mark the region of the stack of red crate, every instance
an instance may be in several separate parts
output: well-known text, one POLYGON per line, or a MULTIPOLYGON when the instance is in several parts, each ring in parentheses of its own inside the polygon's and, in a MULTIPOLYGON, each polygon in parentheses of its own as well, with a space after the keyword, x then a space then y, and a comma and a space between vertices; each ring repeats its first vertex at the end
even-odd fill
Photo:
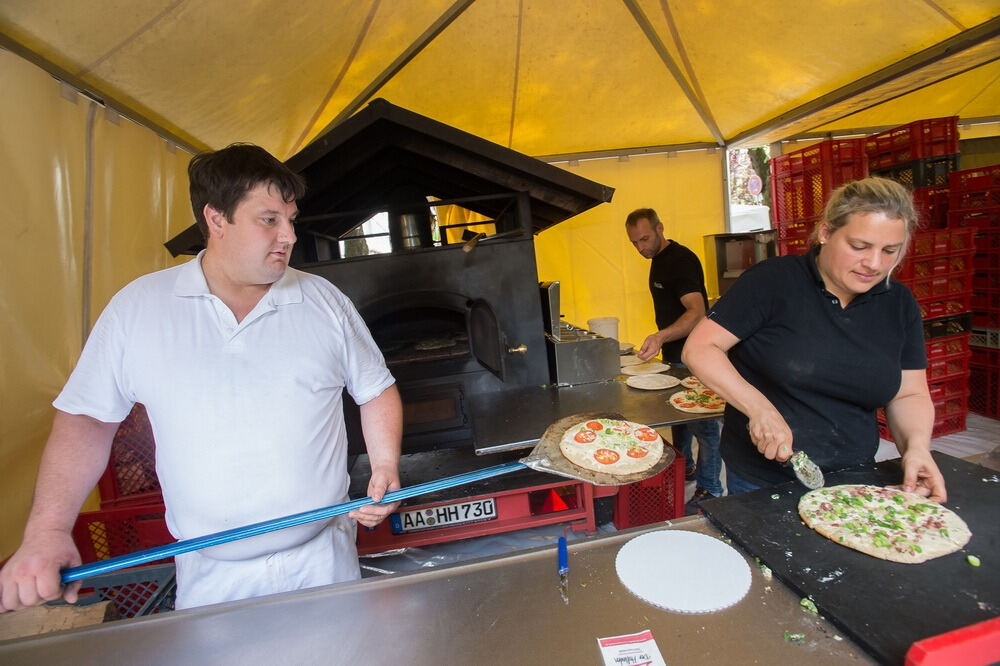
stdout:
POLYGON ((832 190, 847 182, 868 176, 868 164, 864 149, 864 138, 855 139, 827 140, 804 149, 773 158, 770 163, 771 211, 777 235, 779 255, 802 254, 808 250, 808 238, 816 222, 821 218, 824 207, 832 190))
MULTIPOLYGON (((928 359, 927 382, 935 410, 933 437, 965 430, 969 396, 970 336, 968 330, 973 291, 974 231, 970 229, 934 229, 914 234, 906 257, 894 276, 910 288, 918 302, 925 325, 926 350, 928 359)), ((880 410, 879 419, 880 435, 885 439, 891 439, 883 414, 880 410)))
POLYGON ((959 168, 959 153, 957 117, 940 118, 920 120, 873 135, 866 140, 865 147, 871 174, 895 180, 911 188, 922 228, 932 229, 946 228, 948 219, 949 197, 949 174, 959 168))
POLYGON ((950 183, 949 226, 965 229, 975 233, 976 251, 973 260, 974 267, 972 307, 973 311, 969 386, 971 391, 969 402, 970 410, 992 418, 1000 418, 1000 164, 952 173, 950 183))
POLYGON ((146 411, 142 404, 137 404, 120 425, 114 438, 108 466, 98 483, 101 505, 101 510, 81 513, 78 517, 73 532, 75 542, 85 562, 128 554, 135 551, 171 543, 173 540, 166 527, 162 495, 155 469, 155 443, 146 411))

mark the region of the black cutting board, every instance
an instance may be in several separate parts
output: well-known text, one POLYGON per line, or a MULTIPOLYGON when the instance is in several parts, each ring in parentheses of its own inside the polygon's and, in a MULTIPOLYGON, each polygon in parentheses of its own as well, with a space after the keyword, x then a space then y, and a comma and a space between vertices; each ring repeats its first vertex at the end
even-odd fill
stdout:
MULTIPOLYGON (((881 560, 839 545, 808 528, 799 520, 797 501, 808 490, 796 482, 702 502, 701 508, 710 519, 750 555, 758 557, 778 578, 804 596, 810 596, 824 616, 881 662, 901 664, 912 642, 992 618, 1000 614, 1000 473, 936 452, 934 457, 945 479, 948 493, 947 506, 965 520, 973 535, 964 550, 920 564, 903 564, 881 560), (978 555, 982 565, 974 568, 967 561, 967 554, 978 555)), ((826 486, 850 483, 888 485, 901 483, 902 475, 899 459, 826 474, 826 486)))

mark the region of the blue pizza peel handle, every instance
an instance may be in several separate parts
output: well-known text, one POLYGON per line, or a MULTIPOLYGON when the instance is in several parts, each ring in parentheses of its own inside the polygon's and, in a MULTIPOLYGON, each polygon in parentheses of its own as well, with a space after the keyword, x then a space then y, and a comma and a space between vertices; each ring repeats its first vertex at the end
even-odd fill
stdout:
MULTIPOLYGON (((360 499, 211 534, 181 541, 62 570, 60 579, 63 584, 116 570, 148 563, 165 558, 270 532, 348 513, 353 510, 376 502, 369 497, 360 499)), ((470 483, 525 468, 523 462, 514 461, 388 492, 379 503, 390 503, 432 492, 470 483)))

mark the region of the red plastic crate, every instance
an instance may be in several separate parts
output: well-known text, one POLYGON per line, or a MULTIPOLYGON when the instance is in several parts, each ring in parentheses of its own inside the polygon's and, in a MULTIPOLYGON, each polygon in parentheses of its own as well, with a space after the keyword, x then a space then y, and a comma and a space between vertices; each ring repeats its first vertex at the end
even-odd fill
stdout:
POLYGON ((948 226, 953 228, 966 227, 972 227, 980 229, 992 229, 1000 231, 1000 206, 994 207, 986 207, 970 209, 953 209, 949 208, 948 215, 948 226))
POLYGON ((913 259, 935 257, 955 253, 977 247, 974 237, 976 230, 971 228, 935 230, 918 232, 913 235, 909 252, 913 259))
POLYGON ((895 273, 896 279, 907 284, 913 279, 935 277, 941 277, 960 274, 973 270, 973 249, 967 249, 937 256, 917 257, 908 254, 895 273))
POLYGON ((965 377, 968 375, 971 352, 967 351, 954 354, 948 354, 928 359, 927 376, 928 384, 956 378, 965 377))
POLYGON ((992 208, 1000 206, 1000 187, 980 190, 963 190, 950 193, 948 205, 950 209, 962 210, 992 208))
POLYGON ((155 443, 146 411, 143 405, 137 403, 120 425, 114 437, 108 466, 98 483, 102 508, 140 504, 162 504, 162 495, 155 469, 155 443))
POLYGON ((977 291, 986 290, 1000 290, 1000 271, 992 271, 973 274, 973 289, 977 291))
POLYGON ((977 366, 994 369, 1000 368, 1000 350, 994 348, 980 347, 970 347, 971 355, 970 363, 977 366))
POLYGON ((868 176, 867 158, 863 149, 864 139, 846 139, 842 140, 827 140, 801 150, 773 158, 771 162, 772 219, 776 223, 813 217, 821 215, 832 190, 847 182, 868 176))
POLYGON ((944 300, 932 300, 918 301, 918 306, 920 310, 922 319, 933 319, 966 313, 971 311, 971 306, 972 292, 969 291, 962 294, 953 295, 944 300))
POLYGON ((969 383, 965 377, 957 377, 952 379, 936 382, 932 382, 928 384, 929 393, 932 400, 936 403, 948 399, 955 398, 968 393, 969 389, 969 383))
MULTIPOLYGON (((916 278, 909 280, 900 280, 908 285, 919 303, 948 299, 972 291, 972 270, 950 275, 946 273, 938 277, 916 278)), ((947 257, 945 261, 947 266, 947 257)))
POLYGON ((621 486, 615 500, 613 522, 618 529, 622 529, 664 521, 684 516, 684 457, 678 452, 673 463, 662 472, 648 479, 635 483, 621 486))
POLYGON ((775 225, 777 232, 777 236, 779 240, 807 239, 811 234, 816 222, 821 219, 821 215, 816 217, 789 221, 777 222, 775 225))
POLYGON ((968 410, 991 418, 1000 418, 1000 367, 994 367, 975 365, 970 364, 970 370, 968 384, 970 392, 968 400, 968 410))
POLYGON ((949 186, 954 190, 979 190, 1000 187, 1000 164, 953 172, 949 177, 949 186))
POLYGON ((972 325, 977 328, 1000 328, 1000 311, 992 310, 994 311, 982 312, 973 312, 972 325))
POLYGON ((948 226, 948 213, 950 205, 948 186, 935 186, 931 187, 918 187, 912 192, 919 226, 926 229, 941 229, 948 226))
POLYGON ((984 253, 974 255, 973 260, 973 266, 976 273, 996 271, 1000 269, 1000 253, 984 253))
POLYGON ((877 167, 870 162, 870 175, 892 179, 912 189, 921 187, 944 186, 948 184, 949 174, 959 169, 960 156, 956 154, 944 156, 924 158, 898 164, 877 167))
POLYGON ((953 355, 969 351, 969 341, 971 337, 971 333, 963 333, 961 334, 948 336, 926 341, 925 346, 928 360, 953 356, 953 355))
POLYGON ((798 239, 786 240, 778 240, 778 255, 783 256, 792 254, 799 255, 804 254, 808 251, 810 247, 808 240, 809 239, 802 238, 798 239))
POLYGON ((920 120, 870 136, 865 140, 865 149, 872 169, 884 167, 920 159, 959 153, 957 116, 941 118, 920 120))
POLYGON ((593 502, 594 488, 592 484, 567 479, 563 481, 475 496, 463 497, 446 502, 404 504, 399 511, 424 511, 432 518, 456 503, 491 498, 495 500, 496 518, 492 520, 424 529, 396 534, 392 530, 392 516, 372 529, 358 528, 357 549, 360 554, 371 554, 404 547, 422 546, 500 533, 537 526, 566 523, 575 531, 593 532, 596 528, 593 502))
MULTIPOLYGON (((1000 311, 1000 290, 994 289, 983 289, 975 292, 972 297, 972 308, 974 312, 981 312, 1000 311)), ((984 327, 988 329, 993 327, 984 327)))
MULTIPOLYGON (((72 532, 73 538, 84 563, 88 563, 128 554, 142 550, 175 542, 165 523, 165 507, 161 504, 153 505, 121 507, 82 513, 78 516, 72 532)), ((160 561, 166 563, 171 558, 160 561)))
MULTIPOLYGON (((935 418, 931 436, 933 438, 964 431, 966 428, 967 412, 939 419, 935 418)), ((880 438, 890 441, 894 440, 883 417, 880 416, 878 423, 878 429, 880 438)))

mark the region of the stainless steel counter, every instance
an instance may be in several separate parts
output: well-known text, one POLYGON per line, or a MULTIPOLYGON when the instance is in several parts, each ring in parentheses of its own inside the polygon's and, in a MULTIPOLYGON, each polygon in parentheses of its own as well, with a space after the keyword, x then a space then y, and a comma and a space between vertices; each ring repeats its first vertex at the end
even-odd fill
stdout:
MULTIPOLYGON (((718 414, 695 414, 678 411, 668 402, 669 396, 683 387, 651 391, 631 388, 624 383, 625 376, 613 380, 570 386, 530 386, 474 397, 470 400, 470 411, 475 449, 479 455, 534 447, 548 426, 563 417, 578 413, 597 412, 619 413, 628 420, 654 427, 668 426, 710 418, 719 418, 718 414)), ((672 369, 666 373, 682 378, 690 375, 689 371, 672 369)))
MULTIPOLYGON (((753 580, 748 596, 731 608, 712 614, 686 615, 663 611, 634 597, 620 583, 613 567, 617 551, 629 538, 653 529, 687 529, 714 535, 720 534, 701 517, 691 517, 668 523, 588 539, 570 544, 570 603, 564 606, 557 587, 555 544, 517 554, 480 560, 421 572, 385 576, 352 583, 165 614, 0 644, 0 663, 11 666, 19 664, 314 664, 600 664, 596 639, 651 629, 663 656, 670 664, 779 663, 839 664, 872 662, 850 640, 835 640, 836 630, 827 622, 800 609, 798 597, 776 579, 768 581, 752 563, 753 580), (799 645, 784 641, 784 631, 805 633, 805 641, 799 645)), ((683 576, 685 571, 664 571, 663 576, 683 576)))

